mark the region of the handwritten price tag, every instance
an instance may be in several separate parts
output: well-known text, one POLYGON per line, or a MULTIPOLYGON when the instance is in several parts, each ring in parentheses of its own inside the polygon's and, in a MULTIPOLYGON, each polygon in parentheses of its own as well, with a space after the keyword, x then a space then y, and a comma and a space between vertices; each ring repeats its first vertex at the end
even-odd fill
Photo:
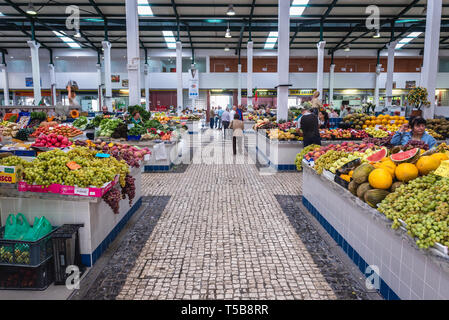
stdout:
POLYGON ((66 164, 69 169, 72 170, 77 170, 81 168, 81 166, 75 162, 74 161, 70 161, 72 162, 69 162, 66 164))
POLYGON ((87 196, 89 195, 89 189, 87 188, 83 188, 75 187, 74 192, 74 194, 78 195, 87 196))

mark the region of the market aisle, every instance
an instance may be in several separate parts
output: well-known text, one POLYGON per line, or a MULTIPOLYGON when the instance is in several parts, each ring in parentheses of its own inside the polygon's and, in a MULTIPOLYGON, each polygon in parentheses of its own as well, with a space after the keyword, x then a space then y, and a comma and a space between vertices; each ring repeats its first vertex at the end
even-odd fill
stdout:
MULTIPOLYGON (((274 194, 299 194, 301 182, 297 173, 261 176, 253 164, 227 165, 191 164, 183 174, 144 174, 143 179, 143 194, 150 196, 171 196, 169 202, 116 299, 336 299, 335 294, 323 277, 303 244, 283 212, 274 194)), ((212 144, 223 145, 222 140, 216 139, 212 144)))

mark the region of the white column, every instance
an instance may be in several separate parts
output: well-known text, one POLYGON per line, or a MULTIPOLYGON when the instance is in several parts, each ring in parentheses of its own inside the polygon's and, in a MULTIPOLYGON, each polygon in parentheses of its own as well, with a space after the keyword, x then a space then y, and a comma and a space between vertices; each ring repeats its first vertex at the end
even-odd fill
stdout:
POLYGON ((97 80, 98 102, 98 110, 96 111, 100 111, 103 109, 101 109, 103 104, 102 93, 102 77, 101 68, 101 64, 96 64, 97 72, 97 80))
POLYGON ((127 55, 128 63, 127 67, 128 71, 129 89, 129 105, 141 105, 141 101, 140 64, 139 34, 139 25, 137 0, 126 0, 126 16, 127 50, 127 55))
MULTIPOLYGON (((105 91, 104 102, 103 104, 107 106, 108 110, 112 112, 112 93, 111 72, 111 57, 110 53, 111 47, 111 43, 107 41, 102 41, 102 45, 104 49, 104 67, 105 81, 104 80, 105 87, 105 91)), ((102 105, 101 107, 100 105, 100 111, 101 109, 102 105)))
POLYGON ((290 25, 289 21, 290 1, 278 0, 278 71, 277 104, 277 121, 282 120, 287 120, 288 116, 288 99, 289 69, 289 59, 290 25))
POLYGON ((182 44, 179 40, 176 43, 176 64, 177 84, 177 108, 181 107, 181 111, 182 110, 184 109, 183 104, 183 90, 182 69, 182 44))
POLYGON ((145 105, 147 110, 149 111, 150 109, 150 92, 149 88, 150 84, 150 70, 149 65, 147 62, 144 66, 144 76, 145 82, 144 80, 145 90, 145 105))
POLYGON ((39 55, 39 50, 40 44, 34 41, 29 40, 31 41, 27 41, 28 45, 30 46, 31 52, 32 71, 33 79, 34 101, 34 105, 38 105, 41 100, 41 91, 40 76, 39 55))
POLYGON ((442 0, 434 0, 432 1, 427 1, 426 27, 425 36, 424 55, 422 75, 422 86, 428 89, 428 100, 430 103, 430 107, 423 107, 423 117, 426 119, 433 119, 435 112, 435 95, 438 66, 439 45, 442 4, 442 0))
POLYGON ((324 69, 324 50, 326 42, 324 41, 320 41, 317 45, 317 83, 316 87, 318 92, 320 92, 320 98, 322 101, 324 96, 323 89, 324 69))
POLYGON ((386 89, 385 106, 386 108, 390 108, 392 104, 392 96, 393 82, 394 66, 394 62, 395 48, 397 44, 397 41, 393 41, 395 42, 392 42, 387 45, 388 53, 387 77, 386 82, 386 89))
POLYGON ((5 106, 9 106, 10 105, 9 100, 9 81, 8 77, 7 66, 3 64, 0 64, 0 68, 2 72, 3 91, 4 93, 4 104, 5 106))
POLYGON ((329 79, 329 105, 331 105, 333 101, 334 83, 334 76, 335 64, 331 64, 330 66, 329 79))
POLYGON ((242 84, 241 77, 241 71, 242 67, 241 64, 238 64, 238 94, 237 99, 238 97, 237 101, 238 99, 238 105, 240 105, 242 104, 241 99, 241 88, 242 84))
POLYGON ((381 109, 379 103, 379 94, 380 80, 381 66, 379 63, 377 66, 376 64, 376 69, 375 74, 376 72, 375 79, 375 86, 374 99, 374 103, 376 107, 375 110, 377 110, 381 109))
POLYGON ((206 57, 206 73, 210 73, 210 57, 208 54, 206 57))
POLYGON ((53 64, 50 64, 48 65, 49 69, 50 81, 51 99, 51 105, 54 106, 56 105, 56 83, 55 68, 53 64))
POLYGON ((253 43, 254 42, 250 41, 247 44, 247 106, 252 105, 252 101, 253 81, 253 43))

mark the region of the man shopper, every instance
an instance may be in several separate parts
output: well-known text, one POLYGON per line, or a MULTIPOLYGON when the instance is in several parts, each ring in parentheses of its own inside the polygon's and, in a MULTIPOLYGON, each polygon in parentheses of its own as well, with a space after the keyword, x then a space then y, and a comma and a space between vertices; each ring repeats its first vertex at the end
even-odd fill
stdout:
POLYGON ((210 110, 210 115, 209 113, 210 119, 210 129, 213 129, 214 127, 215 109, 214 111, 215 108, 213 106, 210 110))
POLYGON ((303 144, 304 148, 309 145, 314 144, 321 145, 321 141, 319 129, 319 122, 318 118, 315 114, 311 112, 309 106, 305 106, 305 108, 303 112, 303 116, 299 119, 299 126, 302 130, 303 134, 303 144))
POLYGON ((226 133, 229 127, 231 120, 229 109, 230 108, 226 108, 222 114, 221 118, 222 120, 222 124, 223 128, 224 138, 226 138, 226 133))
POLYGON ((220 105, 218 108, 216 119, 215 125, 215 129, 216 128, 221 130, 222 128, 222 115, 224 111, 224 109, 223 111, 220 105))

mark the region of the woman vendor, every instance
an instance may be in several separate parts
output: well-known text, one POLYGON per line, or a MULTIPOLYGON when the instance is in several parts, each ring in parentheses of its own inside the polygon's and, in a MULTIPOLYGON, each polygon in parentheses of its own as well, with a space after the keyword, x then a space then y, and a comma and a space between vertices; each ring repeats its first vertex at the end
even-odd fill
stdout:
POLYGON ((421 141, 427 144, 430 149, 436 144, 436 140, 432 136, 425 132, 426 126, 426 120, 420 117, 418 117, 410 120, 410 125, 406 123, 406 124, 402 125, 398 132, 394 135, 391 141, 391 144, 396 145, 406 145, 410 140, 421 141), (410 127, 412 129, 409 131, 410 127))
POLYGON ((130 118, 132 124, 137 125, 142 125, 143 122, 139 112, 137 110, 133 112, 132 116, 131 120, 130 118))

